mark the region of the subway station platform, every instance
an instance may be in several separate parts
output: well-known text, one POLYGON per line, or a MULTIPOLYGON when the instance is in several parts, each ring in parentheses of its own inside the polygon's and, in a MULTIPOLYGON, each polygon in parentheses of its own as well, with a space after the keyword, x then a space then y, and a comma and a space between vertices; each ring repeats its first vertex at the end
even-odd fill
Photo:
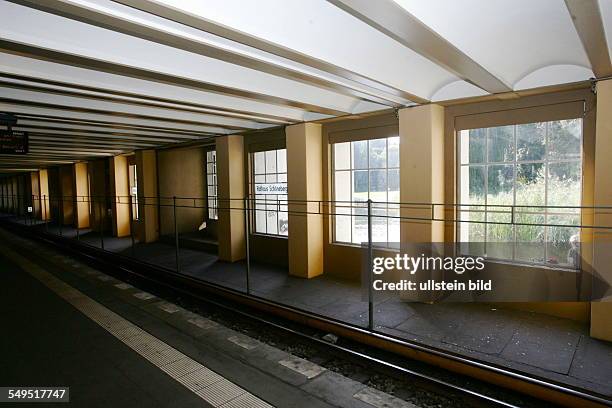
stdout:
MULTIPOLYGON (((400 339, 446 351, 533 376, 608 397, 612 396, 612 344, 589 337, 588 324, 539 313, 480 303, 453 303, 427 304, 401 301, 398 297, 387 296, 377 298, 374 311, 375 330, 400 339)), ((359 284, 325 275, 309 280, 289 276, 287 268, 252 262, 250 273, 251 294, 260 298, 364 328, 368 325, 368 307, 359 284)), ((242 292, 246 291, 246 266, 244 262, 226 263, 218 260, 216 254, 180 247, 181 273, 212 283, 242 292)), ((141 259, 146 262, 173 270, 176 268, 176 254, 174 245, 158 242, 147 244, 136 243, 132 249, 130 238, 116 238, 103 236, 105 249, 141 259)), ((84 243, 100 247, 100 237, 93 234, 81 235, 84 243)), ((77 236, 73 229, 64 227, 65 236, 77 236)), ((57 233, 51 226, 47 230, 57 233)))
POLYGON ((272 346, 96 270, 56 251, 0 230, 0 257, 2 324, 7 330, 0 341, 3 357, 0 361, 0 383, 15 386, 69 386, 71 407, 215 407, 238 408, 301 407, 415 408, 414 404, 328 370, 324 367, 281 349, 272 346))

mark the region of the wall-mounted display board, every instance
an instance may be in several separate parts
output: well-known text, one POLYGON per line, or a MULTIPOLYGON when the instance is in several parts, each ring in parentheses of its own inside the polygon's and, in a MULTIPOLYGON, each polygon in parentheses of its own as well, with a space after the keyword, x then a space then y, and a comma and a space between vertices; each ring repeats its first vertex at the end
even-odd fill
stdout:
POLYGON ((0 154, 28 154, 28 133, 26 132, 7 130, 0 130, 0 154))

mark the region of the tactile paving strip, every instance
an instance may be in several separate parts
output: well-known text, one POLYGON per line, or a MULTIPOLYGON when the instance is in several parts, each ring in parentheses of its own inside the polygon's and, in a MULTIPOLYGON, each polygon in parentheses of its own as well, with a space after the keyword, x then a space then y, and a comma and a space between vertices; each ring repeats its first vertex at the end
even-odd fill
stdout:
MULTIPOLYGON (((28 272, 65 300, 143 357, 211 405, 215 407, 236 408, 274 408, 274 407, 197 362, 113 312, 51 274, 32 264, 31 268, 27 268, 28 272)), ((212 325, 208 319, 197 320, 189 322, 201 327, 212 325)), ((133 295, 144 300, 156 297, 146 292, 140 292, 133 295)))

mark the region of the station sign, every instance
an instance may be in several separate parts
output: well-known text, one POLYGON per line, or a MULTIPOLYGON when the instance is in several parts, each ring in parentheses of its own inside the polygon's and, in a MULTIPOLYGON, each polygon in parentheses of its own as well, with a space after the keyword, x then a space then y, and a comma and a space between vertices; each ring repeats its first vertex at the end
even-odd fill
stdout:
POLYGON ((259 183, 255 185, 255 195, 287 195, 287 183, 259 183))
POLYGON ((29 150, 28 145, 28 133, 19 131, 7 130, 0 130, 0 154, 14 154, 18 155, 23 154, 27 154, 29 150))

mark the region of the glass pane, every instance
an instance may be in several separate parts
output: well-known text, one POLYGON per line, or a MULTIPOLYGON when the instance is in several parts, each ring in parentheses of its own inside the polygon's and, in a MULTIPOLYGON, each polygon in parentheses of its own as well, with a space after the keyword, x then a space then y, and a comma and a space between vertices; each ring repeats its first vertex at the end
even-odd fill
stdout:
POLYGON ((256 219, 255 231, 258 233, 266 233, 266 212, 262 210, 256 210, 255 213, 255 221, 256 219))
POLYGON ((265 175, 255 175, 254 178, 255 183, 257 184, 261 183, 265 183, 266 178, 265 175))
MULTIPOLYGON (((352 237, 353 243, 360 244, 368 241, 367 220, 367 216, 353 216, 353 227, 352 232, 353 236, 352 237)), ((354 209, 355 212, 362 213, 361 209, 354 209)))
POLYGON ((551 163, 548 167, 549 178, 548 183, 548 201, 547 205, 554 206, 580 206, 581 200, 581 169, 580 162, 564 162, 560 163, 551 163))
POLYGON ((388 196, 387 200, 390 202, 400 202, 400 191, 399 182, 400 184, 399 177, 400 179, 399 173, 399 169, 388 170, 388 196))
POLYGON ((462 167, 461 176, 461 204, 484 204, 485 186, 485 166, 467 166, 462 167))
POLYGON ((581 145, 582 123, 582 119, 574 119, 570 120, 564 120, 549 122, 548 146, 549 156, 550 160, 575 159, 580 158, 581 152, 581 145))
POLYGON ((541 263, 545 262, 545 228, 543 225, 545 222, 544 208, 535 207, 531 208, 527 207, 520 207, 515 210, 515 223, 524 225, 516 225, 516 259, 524 262, 541 263))
POLYGON ((286 212, 279 212, 278 215, 278 224, 279 222, 278 228, 279 234, 282 235, 287 236, 288 234, 288 213, 286 212))
POLYGON ((274 151, 266 151, 265 154, 266 174, 272 173, 275 173, 277 168, 276 164, 276 151, 272 150, 274 151))
MULTIPOLYGON (((547 263, 554 265, 559 265, 567 267, 576 268, 580 267, 580 239, 579 228, 573 227, 547 227, 547 263)), ((562 224, 569 222, 568 220, 550 220, 549 223, 562 224)))
POLYGON ((368 197, 368 170, 362 171, 353 171, 353 190, 352 195, 353 201, 367 201, 368 197))
POLYGON ((387 175, 385 170, 371 170, 369 174, 370 178, 370 188, 369 197, 375 202, 383 202, 383 203, 387 201, 387 180, 386 175, 387 175))
POLYGON ((459 209, 459 216, 462 221, 459 228, 461 246, 460 249, 461 253, 472 255, 480 256, 484 255, 485 247, 484 248, 485 236, 485 213, 484 206, 461 206, 459 209))
POLYGON ((504 126, 500 127, 488 128, 488 162, 508 162, 514 161, 514 126, 504 126))
POLYGON ((276 151, 277 155, 277 167, 276 171, 279 173, 285 173, 287 172, 286 153, 286 149, 281 149, 276 151))
POLYGON ((266 174, 265 178, 265 182, 268 183, 275 183, 278 181, 277 174, 275 173, 273 174, 266 174))
MULTIPOLYGON (((386 217, 380 217, 372 216, 372 242, 377 243, 384 243, 386 246, 387 240, 387 222, 386 217)), ((376 212, 382 213, 379 215, 386 215, 386 210, 377 210, 376 212)))
POLYGON ((498 204, 505 205, 509 205, 513 204, 513 165, 492 165, 488 167, 487 203, 489 205, 494 205, 498 204))
POLYGON ((358 141, 356 142, 352 142, 351 144, 353 151, 353 169, 368 169, 368 160, 367 141, 358 141))
POLYGON ((266 214, 267 234, 278 234, 278 227, 277 212, 275 211, 267 211, 266 214))
POLYGON ((346 170, 350 169, 350 142, 346 142, 344 143, 338 143, 333 145, 334 153, 334 170, 346 170))
POLYGON ((539 122, 541 123, 536 123, 517 125, 517 161, 524 161, 543 160, 545 157, 545 148, 546 122, 539 122))
POLYGON ((351 202, 351 190, 350 171, 336 171, 335 174, 334 185, 335 201, 344 201, 351 202))
POLYGON ((335 218, 335 240, 338 242, 351 242, 351 216, 341 215, 337 215, 335 218))
POLYGON ((465 130, 460 132, 461 142, 461 164, 476 163, 483 163, 485 160, 485 141, 486 129, 472 129, 470 130, 465 130))
POLYGON ((369 168, 382 168, 386 167, 386 139, 376 139, 369 141, 369 168))
POLYGON ((501 213, 495 213, 487 212, 486 239, 486 256, 498 259, 513 259, 514 243, 513 225, 507 225, 510 221, 508 215, 501 213))
POLYGON ((281 174, 278 174, 277 178, 277 182, 281 183, 286 183, 287 181, 287 174, 285 173, 281 174))
POLYGON ((265 172, 265 153, 263 152, 257 152, 253 154, 254 158, 254 173, 257 174, 264 174, 265 172))
POLYGON ((545 205, 545 182, 544 163, 526 163, 526 164, 517 164, 516 195, 516 205, 529 205, 540 206, 545 205))
POLYGON ((389 137, 388 140, 388 168, 400 167, 399 160, 399 149, 400 137, 389 137))

